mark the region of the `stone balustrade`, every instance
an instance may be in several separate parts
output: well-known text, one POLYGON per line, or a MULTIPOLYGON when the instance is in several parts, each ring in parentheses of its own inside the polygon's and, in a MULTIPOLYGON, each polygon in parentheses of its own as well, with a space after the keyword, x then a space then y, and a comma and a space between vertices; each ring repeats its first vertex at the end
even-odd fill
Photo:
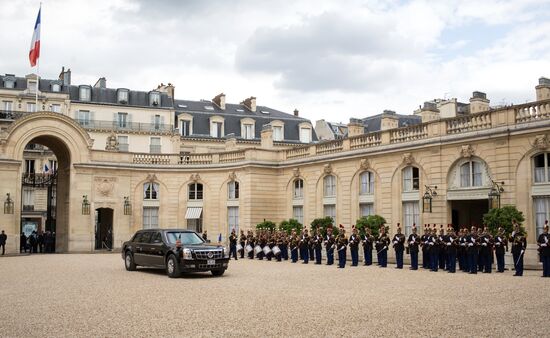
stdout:
POLYGON ((310 154, 309 146, 302 146, 298 147, 292 148, 285 150, 286 155, 286 159, 292 159, 303 158, 309 156, 310 154))
POLYGON ((162 165, 167 165, 171 164, 171 159, 172 155, 170 154, 154 154, 140 153, 136 153, 134 154, 133 155, 133 163, 135 164, 139 164, 162 165))
POLYGON ((371 133, 352 137, 349 138, 350 144, 350 150, 367 148, 380 145, 381 143, 381 133, 379 132, 373 132, 375 133, 371 133))
POLYGON ((461 133, 478 130, 492 128, 492 120, 491 116, 493 112, 491 111, 487 111, 474 114, 468 115, 452 118, 446 120, 446 134, 452 134, 461 133))
POLYGON ((187 154, 185 155, 181 155, 178 164, 185 165, 203 165, 212 164, 213 162, 213 155, 211 154, 187 154))
POLYGON ((515 122, 518 123, 528 122, 550 118, 550 101, 543 101, 517 106, 516 105, 515 112, 515 122))
POLYGON ((390 143, 396 143, 412 141, 427 138, 428 136, 428 124, 419 124, 421 125, 416 125, 390 130, 390 143))
POLYGON ((245 151, 243 150, 239 150, 241 151, 237 151, 222 153, 219 154, 219 163, 231 163, 241 161, 245 159, 245 151))
POLYGON ((321 155, 334 153, 342 151, 343 147, 343 141, 341 140, 333 140, 335 141, 331 141, 325 142, 315 145, 316 149, 316 154, 321 155))

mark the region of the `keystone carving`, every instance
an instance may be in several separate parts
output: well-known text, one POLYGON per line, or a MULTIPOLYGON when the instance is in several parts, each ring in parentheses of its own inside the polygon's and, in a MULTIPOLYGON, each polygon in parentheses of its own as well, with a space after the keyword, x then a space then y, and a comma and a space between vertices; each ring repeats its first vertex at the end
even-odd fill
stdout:
POLYGON ((293 171, 293 176, 296 178, 300 177, 300 169, 298 168, 294 168, 293 171))
POLYGON ((403 155, 403 163, 407 165, 411 165, 414 161, 414 157, 413 157, 412 153, 406 153, 404 154, 403 155))
POLYGON ((190 179, 192 182, 196 182, 200 180, 201 179, 199 174, 197 173, 193 174, 191 174, 190 179))
POLYGON ((462 157, 467 158, 474 156, 475 152, 475 151, 471 145, 462 145, 461 147, 461 151, 460 153, 462 157))
MULTIPOLYGON (((237 176, 235 172, 233 171, 229 173, 229 180, 231 181, 235 181, 237 178, 237 176)), ((198 174, 197 175, 198 177, 198 174)))
POLYGON ((107 137, 106 142, 105 150, 108 151, 117 151, 119 147, 119 143, 115 134, 113 133, 112 133, 107 137))
POLYGON ((360 167, 362 170, 366 170, 371 168, 370 161, 367 159, 362 159, 360 163, 360 167))
POLYGON ((323 167, 323 172, 328 175, 329 174, 331 174, 333 169, 332 168, 331 164, 325 164, 323 167))
POLYGON ((540 150, 543 150, 549 147, 549 141, 547 136, 545 135, 537 135, 533 143, 533 147, 540 150))
POLYGON ((157 178, 155 174, 148 174, 148 177, 147 175, 146 181, 151 182, 151 183, 157 181, 157 178))

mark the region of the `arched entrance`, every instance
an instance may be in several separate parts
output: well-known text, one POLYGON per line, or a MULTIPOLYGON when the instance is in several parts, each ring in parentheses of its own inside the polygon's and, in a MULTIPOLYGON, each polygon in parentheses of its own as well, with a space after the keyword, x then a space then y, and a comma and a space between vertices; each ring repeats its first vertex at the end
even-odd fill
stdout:
MULTIPOLYGON (((8 215, 4 214, 1 219, 5 226, 12 244, 9 251, 18 252, 20 248, 20 237, 22 226, 22 217, 25 206, 23 195, 23 177, 28 170, 25 160, 25 147, 35 144, 47 147, 55 155, 56 167, 55 175, 56 191, 49 195, 54 201, 55 210, 52 217, 48 218, 48 224, 43 224, 42 230, 50 229, 55 232, 55 252, 79 251, 84 248, 85 239, 89 241, 82 233, 71 231, 71 223, 82 223, 81 207, 79 203, 87 192, 74 183, 78 181, 74 166, 75 163, 85 163, 89 161, 89 149, 91 149, 92 141, 87 133, 71 119, 60 114, 52 113, 32 113, 13 122, 8 129, 0 133, 0 153, 4 155, 0 160, 0 167, 6 175, 0 183, 0 193, 5 195, 9 193, 14 201, 14 213, 8 215)), ((39 171, 44 173, 43 166, 39 171)))
POLYGON ((95 250, 111 250, 113 246, 113 209, 109 208, 97 208, 95 211, 95 250))

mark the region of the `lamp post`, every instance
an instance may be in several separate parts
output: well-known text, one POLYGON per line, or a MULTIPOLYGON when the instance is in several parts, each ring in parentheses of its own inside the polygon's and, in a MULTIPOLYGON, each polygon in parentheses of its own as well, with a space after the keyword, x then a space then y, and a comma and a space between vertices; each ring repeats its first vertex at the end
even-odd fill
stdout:
POLYGON ((432 211, 432 202, 433 198, 437 196, 437 191, 436 193, 437 186, 433 186, 425 185, 426 190, 424 194, 422 199, 423 201, 423 213, 431 213, 432 211))
POLYGON ((492 186, 488 194, 488 203, 489 209, 500 208, 501 205, 500 200, 501 193, 504 192, 504 187, 503 189, 504 182, 496 182, 492 180, 491 179, 492 185, 492 186))
POLYGON ((129 198, 129 196, 125 196, 124 199, 124 205, 123 203, 124 209, 124 215, 131 215, 132 213, 132 207, 129 198))
POLYGON ((90 213, 90 203, 88 200, 87 195, 83 195, 82 208, 82 215, 89 215, 90 213))
POLYGON ((14 212, 14 202, 11 198, 9 193, 6 194, 6 199, 4 203, 4 214, 13 214, 14 212))

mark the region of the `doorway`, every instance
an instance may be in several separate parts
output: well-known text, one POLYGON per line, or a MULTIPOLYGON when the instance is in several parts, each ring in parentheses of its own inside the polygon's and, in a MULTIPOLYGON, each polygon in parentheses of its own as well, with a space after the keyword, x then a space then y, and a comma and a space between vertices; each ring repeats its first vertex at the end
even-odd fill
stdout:
POLYGON ((483 217, 488 211, 488 201, 485 199, 481 199, 477 200, 455 200, 451 201, 451 214, 453 229, 458 230, 463 227, 467 227, 469 228, 472 226, 480 227, 483 223, 483 217))
POLYGON ((113 240, 113 236, 112 232, 113 226, 113 209, 109 208, 99 208, 95 210, 95 250, 112 250, 113 240))

